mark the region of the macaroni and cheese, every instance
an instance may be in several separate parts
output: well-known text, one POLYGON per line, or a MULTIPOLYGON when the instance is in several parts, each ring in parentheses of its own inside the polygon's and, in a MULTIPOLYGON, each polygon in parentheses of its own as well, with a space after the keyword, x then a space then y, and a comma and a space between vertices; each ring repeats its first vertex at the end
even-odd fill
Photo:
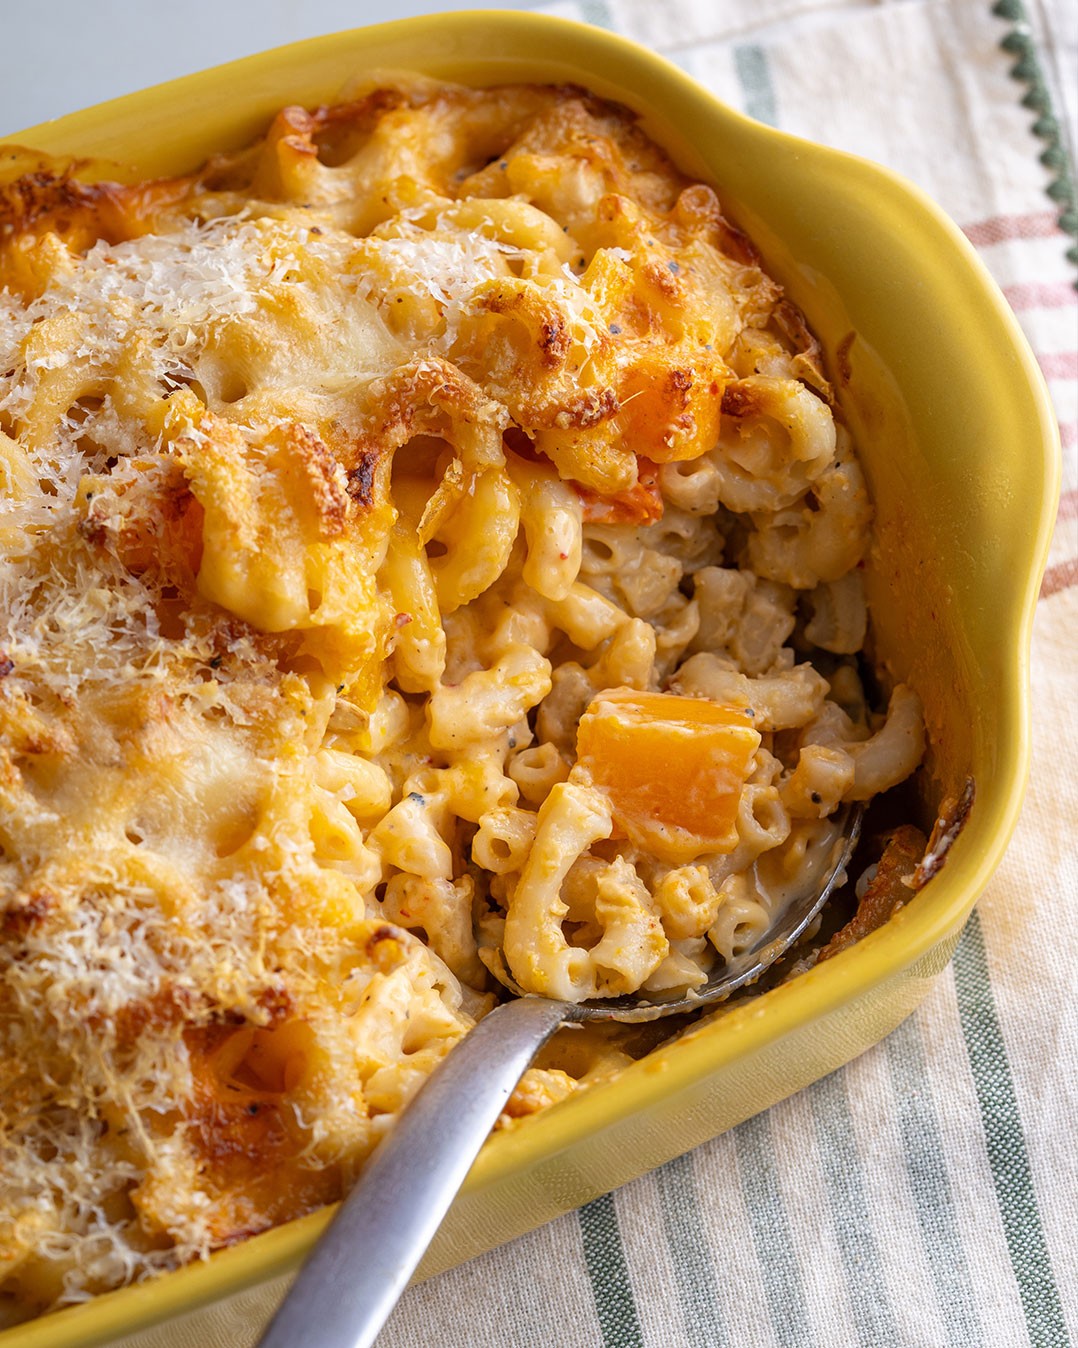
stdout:
MULTIPOLYGON (((867 617, 860 575, 872 518, 864 481, 811 334, 708 186, 685 179, 624 111, 574 87, 516 86, 477 90, 394 77, 335 107, 281 110, 260 142, 181 178, 119 186, 14 150, 0 218, 0 1280, 31 1309, 73 1301, 193 1258, 337 1198, 426 1075, 495 1001, 499 960, 524 990, 573 1000, 699 986, 716 964, 753 945, 786 901, 828 865, 842 802, 865 801, 911 774, 924 749, 920 702, 903 685, 874 713, 857 674, 867 617)), ((524 1078, 507 1113, 518 1117, 568 1095, 587 1069, 554 1054, 524 1078)))

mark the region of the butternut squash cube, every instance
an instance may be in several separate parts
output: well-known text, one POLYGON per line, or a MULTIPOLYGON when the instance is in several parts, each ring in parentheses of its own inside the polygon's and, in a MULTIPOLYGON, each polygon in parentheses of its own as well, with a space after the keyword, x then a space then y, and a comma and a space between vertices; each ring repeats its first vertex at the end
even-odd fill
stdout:
POLYGON ((731 852, 738 842, 736 820, 743 787, 761 739, 746 711, 705 699, 621 688, 599 693, 581 719, 577 734, 578 772, 610 798, 616 830, 663 861, 680 864, 706 853, 731 852))

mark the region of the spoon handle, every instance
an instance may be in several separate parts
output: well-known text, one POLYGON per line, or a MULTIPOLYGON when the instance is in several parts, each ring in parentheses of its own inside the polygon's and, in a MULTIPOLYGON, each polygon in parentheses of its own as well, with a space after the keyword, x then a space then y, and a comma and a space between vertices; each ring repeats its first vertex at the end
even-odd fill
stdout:
POLYGON ((573 1009, 561 1003, 530 997, 504 1003, 491 1012, 452 1050, 418 1092, 380 1146, 292 1286, 257 1348, 369 1348, 403 1291, 411 1275, 438 1228, 510 1094, 537 1051, 573 1009))

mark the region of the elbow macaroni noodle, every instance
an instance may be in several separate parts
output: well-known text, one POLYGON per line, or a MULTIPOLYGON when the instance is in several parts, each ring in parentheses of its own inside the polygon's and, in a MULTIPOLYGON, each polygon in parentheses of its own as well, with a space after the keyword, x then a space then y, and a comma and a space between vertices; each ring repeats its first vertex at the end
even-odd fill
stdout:
MULTIPOLYGON (((685 180, 624 112, 578 89, 512 86, 476 91, 398 76, 337 107, 279 112, 263 140, 174 181, 94 185, 18 150, 0 207, 0 1281, 25 1311, 70 1302, 198 1256, 338 1197, 424 1077, 493 1002, 501 959, 524 990, 573 999, 692 987, 763 934, 785 902, 826 867, 841 802, 870 799, 915 771, 925 743, 918 697, 899 685, 882 716, 868 710, 855 662, 867 629, 860 570, 872 518, 863 479, 809 333, 707 186, 685 180)), ((516 1118, 564 1097, 593 1069, 625 1059, 606 1048, 527 1073, 507 1113, 516 1118)))

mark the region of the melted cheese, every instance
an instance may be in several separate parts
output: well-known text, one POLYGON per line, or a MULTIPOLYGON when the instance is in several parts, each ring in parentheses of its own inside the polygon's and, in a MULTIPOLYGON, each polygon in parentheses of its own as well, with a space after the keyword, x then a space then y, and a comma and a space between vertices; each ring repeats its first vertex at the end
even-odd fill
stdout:
MULTIPOLYGON (((408 80, 337 108, 282 111, 261 143, 186 178, 129 187, 75 182, 59 165, 0 187, 0 1163, 0 1276, 26 1309, 73 1301, 199 1256, 338 1196, 418 1085, 492 1002, 483 962, 542 852, 566 831, 551 804, 581 796, 572 768, 576 720, 602 688, 656 689, 690 651, 725 548, 713 515, 727 484, 715 456, 720 412, 746 416, 745 385, 805 396, 820 426, 789 490, 796 496, 831 460, 830 411, 783 374, 816 370, 803 324, 796 356, 776 316, 779 294, 705 186, 687 183, 623 112, 573 90, 516 86, 477 92, 408 80), (576 575, 601 545, 611 553, 610 577, 576 575), (703 568, 715 574, 691 599, 677 587, 703 568), (584 519, 612 520, 588 541, 584 519)), ((644 904, 653 987, 701 979, 728 876, 742 910, 767 914, 753 879, 756 856, 805 846, 811 824, 790 823, 774 783, 784 768, 751 737, 723 874, 666 875, 659 858, 607 839, 605 857, 557 855, 578 935, 610 953, 601 922, 644 904)), ((565 1096, 587 1072, 548 1065, 516 1094, 514 1117, 565 1096)), ((787 622, 758 670, 789 688, 793 590, 787 622)), ((842 537, 851 566, 864 546, 868 510, 861 501, 842 537)), ((615 952, 620 991, 644 981, 626 950, 615 952)), ((773 521, 754 499, 749 546, 773 521)), ((819 713, 824 694, 813 685, 798 727, 819 713)), ((684 855, 715 850, 693 833, 684 855)))

